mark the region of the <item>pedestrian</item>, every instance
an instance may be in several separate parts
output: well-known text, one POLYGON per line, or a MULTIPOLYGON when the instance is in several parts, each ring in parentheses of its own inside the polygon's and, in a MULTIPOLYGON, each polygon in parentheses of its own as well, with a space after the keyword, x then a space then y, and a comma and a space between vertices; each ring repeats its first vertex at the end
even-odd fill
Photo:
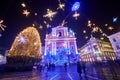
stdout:
POLYGON ((79 75, 80 79, 81 77, 81 73, 82 73, 81 69, 82 69, 80 62, 78 60, 77 65, 77 71, 79 75))
POLYGON ((65 61, 64 66, 66 72, 67 70, 67 63, 65 61))
POLYGON ((82 69, 85 76, 86 76, 86 66, 85 62, 82 62, 82 69))

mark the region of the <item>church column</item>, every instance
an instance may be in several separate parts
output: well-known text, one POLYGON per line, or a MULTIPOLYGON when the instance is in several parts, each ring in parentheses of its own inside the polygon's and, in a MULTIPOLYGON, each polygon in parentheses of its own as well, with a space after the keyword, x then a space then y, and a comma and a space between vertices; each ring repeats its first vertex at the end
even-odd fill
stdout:
POLYGON ((47 45, 47 41, 45 39, 45 50, 44 55, 46 55, 47 45))
POLYGON ((77 48, 76 41, 74 41, 75 49, 75 53, 78 54, 77 48))
POLYGON ((54 48, 54 53, 56 56, 56 47, 57 49, 56 44, 56 40, 55 43, 55 48, 54 46, 55 50, 54 48))
POLYGON ((52 40, 52 51, 51 49, 53 55, 54 51, 54 42, 52 40))

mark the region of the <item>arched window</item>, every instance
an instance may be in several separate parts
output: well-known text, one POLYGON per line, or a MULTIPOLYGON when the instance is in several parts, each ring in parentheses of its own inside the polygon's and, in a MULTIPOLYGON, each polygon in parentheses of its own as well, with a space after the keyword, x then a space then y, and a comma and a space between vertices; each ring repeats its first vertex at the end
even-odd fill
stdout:
POLYGON ((63 36, 62 35, 61 31, 60 33, 59 31, 59 37, 63 36))

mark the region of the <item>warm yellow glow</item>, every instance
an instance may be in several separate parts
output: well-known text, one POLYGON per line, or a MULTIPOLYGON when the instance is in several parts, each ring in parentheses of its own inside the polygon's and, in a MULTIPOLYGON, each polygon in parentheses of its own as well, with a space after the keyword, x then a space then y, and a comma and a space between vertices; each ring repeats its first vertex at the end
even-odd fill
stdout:
POLYGON ((26 7, 25 3, 22 3, 21 5, 22 7, 26 7))
POLYGON ((27 9, 25 10, 23 10, 23 14, 26 16, 28 16, 30 13, 27 9))
POLYGON ((7 27, 2 23, 5 21, 1 20, 0 21, 0 28, 4 31, 6 29, 3 29, 7 27))
POLYGON ((108 30, 113 30, 114 29, 111 25, 110 27, 109 25, 108 30))
POLYGON ((20 32, 16 38, 15 39, 10 50, 8 54, 8 56, 27 56, 40 58, 41 54, 41 43, 39 34, 36 28, 32 27, 29 27, 20 32), (20 42, 20 39, 21 37, 25 39, 25 41, 24 42, 20 42))
POLYGON ((104 37, 99 38, 102 40, 104 40, 104 37))
POLYGON ((58 3, 59 7, 56 9, 59 9, 64 10, 65 4, 63 2, 62 4, 60 0, 58 0, 59 4, 58 3))
POLYGON ((53 10, 47 9, 47 14, 45 15, 43 15, 43 17, 47 17, 48 18, 52 21, 52 19, 54 16, 55 15, 58 13, 56 12, 51 11, 53 10))
POLYGON ((92 21, 88 20, 88 25, 86 26, 91 27, 92 26, 91 22, 92 21))
POLYGON ((73 15, 73 17, 77 20, 80 15, 79 13, 75 12, 73 15))

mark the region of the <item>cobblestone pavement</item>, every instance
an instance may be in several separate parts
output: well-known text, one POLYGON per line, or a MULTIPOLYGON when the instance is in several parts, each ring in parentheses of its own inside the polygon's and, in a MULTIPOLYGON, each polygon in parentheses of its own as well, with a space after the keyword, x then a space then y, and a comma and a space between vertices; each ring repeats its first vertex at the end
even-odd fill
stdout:
POLYGON ((108 67, 99 67, 88 65, 87 64, 86 72, 86 76, 83 72, 81 75, 81 77, 79 77, 79 76, 76 69, 76 65, 72 65, 67 67, 67 71, 65 70, 63 66, 57 67, 56 66, 55 70, 48 70, 44 69, 46 70, 40 72, 39 70, 35 70, 27 72, 22 72, 6 73, 0 73, 0 80, 115 80, 120 80, 120 76, 119 72, 120 70, 118 67, 116 70, 117 74, 117 78, 115 75, 114 79, 113 78, 113 76, 110 71, 108 67))

